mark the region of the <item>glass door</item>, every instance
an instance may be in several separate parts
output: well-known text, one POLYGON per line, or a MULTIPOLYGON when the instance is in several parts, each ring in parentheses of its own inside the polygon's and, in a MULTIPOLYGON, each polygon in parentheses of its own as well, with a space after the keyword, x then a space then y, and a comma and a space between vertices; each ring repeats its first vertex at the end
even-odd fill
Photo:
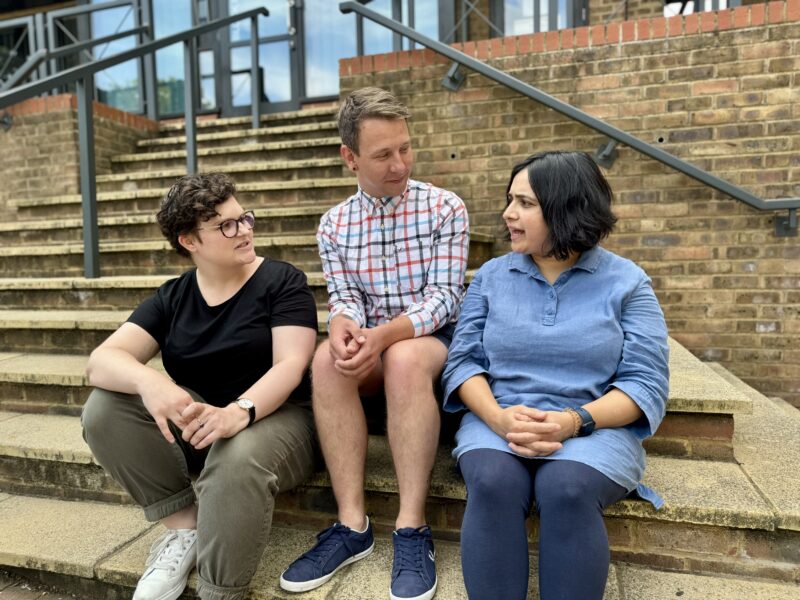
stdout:
MULTIPOLYGON (((296 109, 300 107, 298 34, 297 29, 299 5, 299 0, 221 0, 223 15, 231 15, 264 5, 269 10, 269 18, 258 17, 258 44, 260 81, 256 83, 261 91, 261 111, 265 113, 296 109)), ((249 19, 232 24, 221 36, 221 60, 223 77, 218 78, 222 116, 249 114, 251 99, 251 52, 250 47, 251 23, 249 19)))

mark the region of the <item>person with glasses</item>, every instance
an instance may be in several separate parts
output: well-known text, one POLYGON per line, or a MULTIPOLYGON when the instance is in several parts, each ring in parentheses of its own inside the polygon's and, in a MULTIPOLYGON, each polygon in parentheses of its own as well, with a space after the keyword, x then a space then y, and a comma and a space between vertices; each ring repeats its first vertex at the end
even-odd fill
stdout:
POLYGON ((99 464, 143 507, 146 519, 165 526, 153 545, 133 598, 137 600, 174 600, 182 594, 189 572, 197 565, 200 599, 231 600, 243 598, 266 545, 270 531, 275 495, 302 482, 312 473, 317 453, 306 371, 314 350, 317 332, 316 306, 304 274, 290 264, 257 256, 254 246, 255 215, 239 206, 234 183, 224 174, 212 173, 183 177, 168 191, 156 218, 164 235, 179 254, 189 258, 195 267, 167 282, 133 311, 127 322, 92 352, 87 365, 88 382, 95 387, 82 412, 83 435, 99 464), (160 352, 165 372, 148 362, 160 352), (193 487, 190 474, 199 474, 193 487))

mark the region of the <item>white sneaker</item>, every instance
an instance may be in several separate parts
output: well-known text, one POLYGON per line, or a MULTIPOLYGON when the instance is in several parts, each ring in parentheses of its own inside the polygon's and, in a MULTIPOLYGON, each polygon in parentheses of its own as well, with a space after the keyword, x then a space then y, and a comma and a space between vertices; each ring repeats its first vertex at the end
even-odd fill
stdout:
POLYGON ((156 540, 151 547, 149 556, 146 562, 146 569, 139 581, 133 596, 133 600, 176 600, 185 589, 189 573, 194 568, 196 561, 196 529, 178 529, 176 530, 167 530, 162 537, 156 540))

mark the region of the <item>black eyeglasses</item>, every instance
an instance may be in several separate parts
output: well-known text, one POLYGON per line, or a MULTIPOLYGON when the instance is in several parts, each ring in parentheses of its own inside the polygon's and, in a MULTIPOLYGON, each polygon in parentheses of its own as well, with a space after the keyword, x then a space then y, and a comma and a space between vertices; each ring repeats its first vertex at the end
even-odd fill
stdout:
POLYGON ((196 230, 208 230, 219 229, 223 236, 227 238, 232 238, 238 235, 240 226, 244 227, 245 230, 253 230, 255 223, 255 216, 253 211, 246 211, 237 219, 228 219, 215 226, 205 228, 201 227, 197 227, 196 230))

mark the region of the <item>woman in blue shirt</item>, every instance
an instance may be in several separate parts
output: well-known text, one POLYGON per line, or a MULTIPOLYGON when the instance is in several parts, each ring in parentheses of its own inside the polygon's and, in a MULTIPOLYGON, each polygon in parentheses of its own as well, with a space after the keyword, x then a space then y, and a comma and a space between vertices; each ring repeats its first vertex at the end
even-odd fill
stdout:
POLYGON ((583 152, 549 152, 532 156, 513 168, 503 217, 509 231, 512 253, 484 263, 468 289, 443 375, 446 411, 466 411, 457 434, 455 454, 469 494, 461 532, 462 568, 470 599, 525 599, 528 585, 528 547, 525 522, 533 504, 539 519, 539 585, 541 599, 599 599, 603 596, 610 556, 602 509, 633 492, 660 507, 663 500, 640 483, 645 465, 642 441, 655 432, 665 413, 668 390, 668 353, 666 324, 648 277, 637 265, 597 246, 611 231, 616 220, 610 209, 612 191, 593 159, 583 152))

